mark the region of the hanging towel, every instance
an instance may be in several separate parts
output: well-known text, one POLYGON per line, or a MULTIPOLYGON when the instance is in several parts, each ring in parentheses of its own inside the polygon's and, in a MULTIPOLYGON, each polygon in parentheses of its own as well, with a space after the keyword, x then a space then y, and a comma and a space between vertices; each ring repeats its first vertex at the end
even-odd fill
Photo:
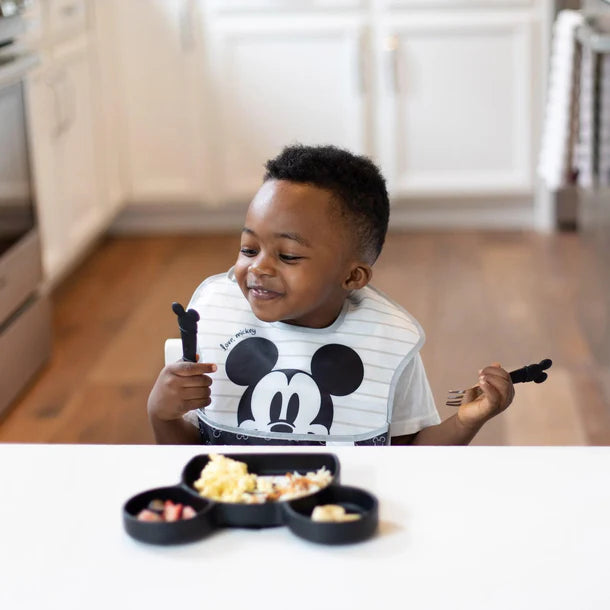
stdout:
POLYGON ((557 190, 568 183, 568 175, 571 169, 569 161, 571 153, 572 128, 573 124, 572 117, 576 89, 574 80, 575 74, 576 30, 584 21, 580 11, 563 10, 559 12, 553 27, 553 33, 547 99, 538 169, 538 173, 550 190, 557 190))
POLYGON ((610 186, 610 54, 606 53, 601 56, 599 95, 599 125, 600 123, 598 146, 598 160, 599 184, 602 188, 610 186))
POLYGON ((578 139, 575 155, 575 164, 578 176, 577 181, 582 188, 589 188, 593 186, 595 173, 595 102, 596 98, 595 59, 595 54, 589 45, 582 45, 581 50, 580 73, 578 99, 579 112, 578 139))

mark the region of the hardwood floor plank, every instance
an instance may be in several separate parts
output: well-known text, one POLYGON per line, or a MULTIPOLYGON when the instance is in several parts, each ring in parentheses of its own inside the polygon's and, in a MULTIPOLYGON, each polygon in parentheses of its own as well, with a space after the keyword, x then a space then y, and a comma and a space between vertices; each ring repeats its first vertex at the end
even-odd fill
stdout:
POLYGON ((517 397, 513 406, 502 415, 507 429, 507 437, 512 445, 588 445, 588 439, 578 407, 579 402, 577 393, 572 381, 572 377, 566 369, 554 365, 552 372, 552 383, 534 384, 523 384, 516 387, 517 397))
POLYGON ((123 444, 152 444, 154 440, 147 418, 145 405, 150 389, 150 384, 128 384, 112 385, 87 382, 80 391, 72 396, 48 440, 53 443, 108 443, 110 438, 112 443, 123 444))
POLYGON ((0 441, 20 441, 43 442, 50 439, 73 394, 78 393, 101 351, 114 340, 114 335, 124 322, 126 313, 138 304, 142 291, 151 283, 175 246, 175 239, 151 238, 150 239, 106 240, 99 248, 53 295, 53 320, 54 340, 53 351, 49 362, 17 402, 14 408, 6 414, 0 426, 0 441))

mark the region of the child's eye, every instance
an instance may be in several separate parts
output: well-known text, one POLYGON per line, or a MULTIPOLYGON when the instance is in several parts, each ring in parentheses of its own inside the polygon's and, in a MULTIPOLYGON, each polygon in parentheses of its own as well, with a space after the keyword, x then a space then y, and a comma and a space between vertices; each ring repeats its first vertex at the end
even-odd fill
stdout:
POLYGON ((251 257, 256 256, 257 252, 257 251, 251 248, 242 247, 241 249, 240 247, 240 253, 246 256, 251 257))
POLYGON ((303 258, 303 257, 299 256, 284 254, 280 254, 279 257, 282 261, 290 263, 291 262, 295 262, 303 258))

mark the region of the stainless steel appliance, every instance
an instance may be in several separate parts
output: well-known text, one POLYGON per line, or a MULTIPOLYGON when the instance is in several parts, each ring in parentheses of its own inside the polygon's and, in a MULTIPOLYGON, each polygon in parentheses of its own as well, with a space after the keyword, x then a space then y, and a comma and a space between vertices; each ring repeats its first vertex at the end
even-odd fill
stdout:
POLYGON ((50 354, 51 338, 50 309, 48 298, 41 293, 42 274, 40 240, 36 219, 35 194, 30 165, 25 106, 25 77, 38 60, 32 55, 18 51, 17 39, 23 28, 19 10, 24 3, 0 0, 0 413, 10 405, 50 354))

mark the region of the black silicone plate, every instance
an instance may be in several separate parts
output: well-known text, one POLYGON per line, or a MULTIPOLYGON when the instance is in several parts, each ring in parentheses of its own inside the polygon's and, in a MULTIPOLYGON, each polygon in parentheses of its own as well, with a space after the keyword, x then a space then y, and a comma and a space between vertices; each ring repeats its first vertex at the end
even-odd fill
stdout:
POLYGON ((294 471, 304 474, 325 467, 332 473, 331 485, 317 492, 296 500, 273 502, 262 504, 243 504, 218 502, 201 497, 193 487, 193 482, 199 478, 202 469, 209 461, 209 455, 199 455, 190 460, 182 471, 181 484, 148 490, 134 496, 126 502, 123 508, 123 523, 128 534, 137 540, 153 544, 174 544, 190 542, 201 539, 218 527, 228 526, 261 528, 286 525, 297 535, 311 541, 327 544, 341 544, 361 541, 371 536, 377 528, 378 516, 378 502, 373 495, 361 489, 339 485, 340 465, 336 455, 325 453, 255 453, 222 454, 246 463, 249 472, 261 475, 280 475, 294 471), (192 506, 197 513, 194 518, 172 522, 147 522, 137 520, 136 515, 154 499, 169 500, 192 506), (342 523, 314 523, 310 517, 314 507, 320 504, 341 504, 350 512, 359 512, 362 518, 357 521, 342 523))
MULTIPOLYGON (((259 475, 281 475, 295 471, 302 474, 318 470, 323 466, 330 471, 332 478, 331 484, 338 484, 340 467, 337 457, 333 454, 298 454, 294 453, 252 454, 241 454, 222 454, 227 457, 246 463, 249 472, 259 475)), ((284 524, 284 513, 283 509, 286 502, 279 501, 260 504, 250 504, 215 502, 213 517, 216 524, 220 526, 259 527, 279 526, 284 524)), ((186 464, 182 474, 182 483, 196 494, 193 484, 199 477, 202 470, 209 461, 209 455, 198 455, 186 464)), ((319 492, 310 495, 315 497, 319 492)))

